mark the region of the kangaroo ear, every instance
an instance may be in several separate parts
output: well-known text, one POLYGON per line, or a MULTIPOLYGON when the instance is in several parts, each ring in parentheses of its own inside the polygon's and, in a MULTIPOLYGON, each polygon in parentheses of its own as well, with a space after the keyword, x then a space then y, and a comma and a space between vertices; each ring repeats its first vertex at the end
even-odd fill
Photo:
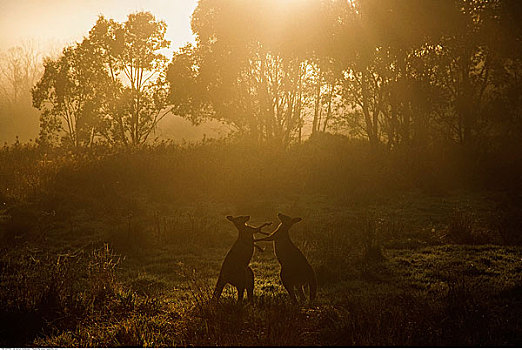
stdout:
POLYGON ((303 218, 297 217, 293 219, 293 222, 294 224, 299 222, 303 220, 301 219, 303 218))
POLYGON ((234 221, 234 217, 230 215, 226 216, 226 217, 228 220, 233 222, 234 221))
POLYGON ((278 213, 277 215, 280 221, 283 222, 288 220, 289 218, 289 217, 281 213, 278 213))

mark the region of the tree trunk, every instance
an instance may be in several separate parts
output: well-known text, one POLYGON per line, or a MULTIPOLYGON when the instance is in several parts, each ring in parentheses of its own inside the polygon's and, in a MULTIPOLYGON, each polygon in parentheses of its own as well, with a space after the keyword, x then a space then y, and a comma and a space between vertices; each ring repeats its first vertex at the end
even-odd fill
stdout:
POLYGON ((362 70, 361 82, 362 106, 363 114, 365 118, 366 126, 366 130, 370 144, 375 147, 378 144, 376 118, 379 112, 374 111, 373 116, 370 116, 370 113, 368 105, 369 98, 368 97, 368 89, 367 84, 366 69, 362 70))
POLYGON ((315 94, 315 101, 314 116, 312 126, 312 136, 315 135, 319 128, 319 123, 321 104, 321 72, 320 68, 318 68, 317 77, 316 89, 315 94))

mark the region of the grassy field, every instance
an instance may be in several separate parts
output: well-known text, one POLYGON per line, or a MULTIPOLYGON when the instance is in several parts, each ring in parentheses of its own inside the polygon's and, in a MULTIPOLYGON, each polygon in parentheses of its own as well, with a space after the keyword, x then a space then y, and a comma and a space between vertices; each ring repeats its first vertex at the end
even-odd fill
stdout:
POLYGON ((2 190, 0 279, 0 346, 317 346, 522 346, 522 249, 519 245, 521 211, 515 194, 498 191, 459 190, 438 185, 404 187, 397 172, 367 178, 370 171, 353 155, 349 168, 332 155, 328 160, 316 148, 243 158, 250 150, 215 150, 202 145, 182 150, 157 148, 129 155, 107 155, 85 159, 65 154, 46 159, 34 149, 3 150, 2 174, 5 185, 2 190), (255 303, 238 304, 230 285, 218 304, 209 300, 224 257, 238 234, 225 215, 252 215, 251 224, 277 220, 277 211, 304 218, 291 231, 292 238, 308 258, 316 272, 319 285, 318 299, 312 304, 292 305, 279 280, 279 265, 269 243, 264 252, 255 251, 251 264, 255 274, 255 303), (293 167, 306 157, 306 167, 293 167))

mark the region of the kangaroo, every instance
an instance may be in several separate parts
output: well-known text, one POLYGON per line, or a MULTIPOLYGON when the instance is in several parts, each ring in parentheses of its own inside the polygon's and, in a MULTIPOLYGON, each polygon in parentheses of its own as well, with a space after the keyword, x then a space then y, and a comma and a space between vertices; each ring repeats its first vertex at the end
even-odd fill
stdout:
POLYGON ((317 290, 317 284, 315 274, 311 266, 304 255, 291 240, 289 236, 289 229, 296 223, 301 221, 301 218, 293 218, 279 213, 278 216, 281 222, 274 232, 267 237, 255 240, 255 242, 268 241, 274 241, 274 248, 275 254, 281 266, 280 276, 283 284, 290 296, 292 302, 297 303, 295 288, 301 300, 305 300, 304 287, 308 284, 310 295, 310 303, 315 299, 317 290))
POLYGON ((249 301, 253 300, 254 277, 252 269, 248 266, 253 255, 254 247, 262 250, 259 246, 255 245, 253 236, 255 233, 270 234, 260 231, 263 227, 271 225, 271 223, 266 223, 258 227, 253 227, 246 224, 251 216, 240 216, 236 217, 230 216, 226 218, 235 225, 239 232, 239 237, 227 254, 223 262, 220 273, 213 296, 214 299, 219 300, 223 289, 227 283, 235 286, 238 292, 238 301, 242 303, 245 288, 247 292, 247 297, 249 301))

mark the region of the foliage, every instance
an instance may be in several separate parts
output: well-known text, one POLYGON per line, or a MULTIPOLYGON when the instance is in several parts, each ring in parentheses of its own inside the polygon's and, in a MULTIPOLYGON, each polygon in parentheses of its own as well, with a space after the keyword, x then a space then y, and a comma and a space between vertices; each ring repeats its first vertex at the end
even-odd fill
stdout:
POLYGON ((296 137, 300 140, 305 116, 303 110, 309 105, 319 83, 315 74, 321 63, 315 51, 324 50, 321 45, 330 46, 330 37, 336 29, 334 18, 336 9, 343 9, 337 4, 320 6, 318 2, 297 2, 290 4, 277 1, 263 1, 255 5, 234 1, 200 1, 193 15, 192 28, 197 37, 197 45, 183 48, 175 54, 169 70, 169 79, 171 86, 171 100, 179 113, 197 121, 203 118, 214 118, 228 122, 237 128, 241 133, 251 135, 255 140, 274 142, 286 146, 296 137), (188 90, 180 89, 186 85, 188 90))
MULTIPOLYGON (((175 53, 169 69, 170 99, 178 113, 197 123, 206 118, 215 118, 233 124, 240 133, 247 134, 256 140, 273 142, 285 145, 302 138, 304 125, 310 122, 312 134, 337 126, 344 126, 351 135, 367 138, 374 146, 383 142, 390 148, 414 146, 430 147, 447 138, 461 144, 484 145, 499 132, 499 107, 509 102, 504 97, 511 96, 507 109, 512 113, 520 109, 520 95, 516 75, 520 73, 520 56, 507 48, 519 45, 520 32, 509 29, 521 10, 511 1, 442 1, 426 0, 414 2, 399 0, 383 2, 370 0, 353 2, 316 0, 286 3, 265 0, 255 5, 233 0, 225 1, 199 1, 193 16, 192 28, 197 40, 195 46, 189 45, 175 53)), ((514 117, 509 124, 518 130, 519 118, 514 117)))
POLYGON ((115 268, 119 261, 106 244, 103 248, 95 249, 91 252, 81 250, 64 252, 57 254, 44 253, 41 249, 33 249, 11 250, 2 257, 2 291, 0 297, 2 320, 2 345, 11 344, 24 345, 27 337, 34 337, 41 331, 51 332, 56 329, 70 329, 75 327, 79 319, 96 312, 109 300, 115 297, 118 287, 115 280, 115 268))
POLYGON ((56 60, 47 60, 44 64, 44 74, 33 90, 33 105, 42 111, 41 122, 40 141, 44 144, 53 144, 62 131, 66 133, 63 142, 75 147, 88 145, 93 142, 94 130, 98 129, 103 115, 102 108, 104 89, 111 84, 105 73, 100 58, 89 49, 89 42, 85 41, 81 44, 64 49, 62 56, 56 60))
POLYGON ((168 47, 170 43, 164 39, 167 25, 162 21, 157 21, 150 12, 139 12, 129 15, 125 23, 118 23, 112 20, 108 20, 101 16, 90 32, 90 37, 97 51, 101 56, 112 80, 122 83, 118 97, 113 97, 109 111, 111 123, 109 130, 104 130, 104 136, 114 142, 136 145, 144 143, 161 118, 165 117, 166 99, 165 72, 166 66, 166 58, 159 52, 163 49, 168 47), (116 78, 120 76, 126 79, 116 78))
POLYGON ((43 77, 33 90, 33 105, 42 111, 41 124, 41 142, 53 144, 61 131, 65 131, 65 141, 76 147, 93 144, 95 136, 101 136, 106 142, 137 145, 144 143, 159 121, 165 114, 166 103, 165 76, 165 57, 157 51, 169 46, 169 42, 164 39, 166 28, 165 22, 155 20, 153 15, 146 11, 129 15, 125 23, 120 23, 100 17, 87 38, 75 46, 64 49, 61 57, 56 60, 47 60, 43 77))
POLYGON ((521 131, 520 56, 520 4, 514 0, 439 0, 280 1, 200 0, 191 21, 197 42, 176 52, 170 65, 160 51, 168 46, 165 24, 146 12, 131 14, 123 24, 101 16, 83 41, 63 50, 59 58, 46 60, 44 75, 33 90, 33 104, 42 111, 40 143, 5 145, 0 152, 0 345, 75 347, 126 346, 519 346, 521 323, 521 199, 522 160, 519 153, 521 131), (255 274, 255 303, 235 304, 228 289, 219 303, 209 298, 221 263, 236 234, 223 217, 234 213, 251 215, 253 222, 272 219, 277 211, 304 217, 291 236, 315 269, 320 289, 315 305, 290 305, 279 281, 279 265, 269 249, 255 254, 251 264, 255 274), (196 124, 213 117, 231 124, 239 130, 237 137, 221 140, 206 139, 197 144, 147 143, 154 127, 171 108, 196 124), (350 137, 327 133, 334 128, 345 128, 350 137), (46 147, 60 142, 63 147, 46 147))
MULTIPOLYGON (((436 195, 422 187, 432 168, 412 176, 413 166, 406 167, 387 153, 377 162, 369 160, 365 144, 337 136, 319 136, 283 151, 244 143, 208 141, 183 147, 166 144, 116 152, 113 148, 94 145, 88 152, 68 154, 63 150, 24 145, 6 147, 0 151, 0 173, 4 179, 0 193, 0 304, 2 340, 6 346, 249 346, 448 345, 516 345, 520 328, 520 248, 485 245, 445 245, 447 230, 459 230, 453 208, 467 208, 462 228, 469 224, 473 233, 490 229, 515 240, 518 221, 512 221, 521 208, 516 196, 498 200, 489 193, 456 191, 453 185, 461 181, 457 178, 443 183, 436 195), (221 263, 237 233, 223 217, 229 213, 249 213, 253 224, 271 219, 279 211, 304 217, 291 236, 314 267, 320 287, 316 305, 293 307, 279 282, 279 265, 269 248, 255 253, 252 264, 256 280, 254 305, 236 305, 229 290, 225 290, 221 304, 209 300, 221 263), (417 188, 411 187, 416 177, 423 179, 417 188), (496 220, 501 211, 507 215, 496 220)), ((494 232, 482 243, 496 243, 494 232)))

